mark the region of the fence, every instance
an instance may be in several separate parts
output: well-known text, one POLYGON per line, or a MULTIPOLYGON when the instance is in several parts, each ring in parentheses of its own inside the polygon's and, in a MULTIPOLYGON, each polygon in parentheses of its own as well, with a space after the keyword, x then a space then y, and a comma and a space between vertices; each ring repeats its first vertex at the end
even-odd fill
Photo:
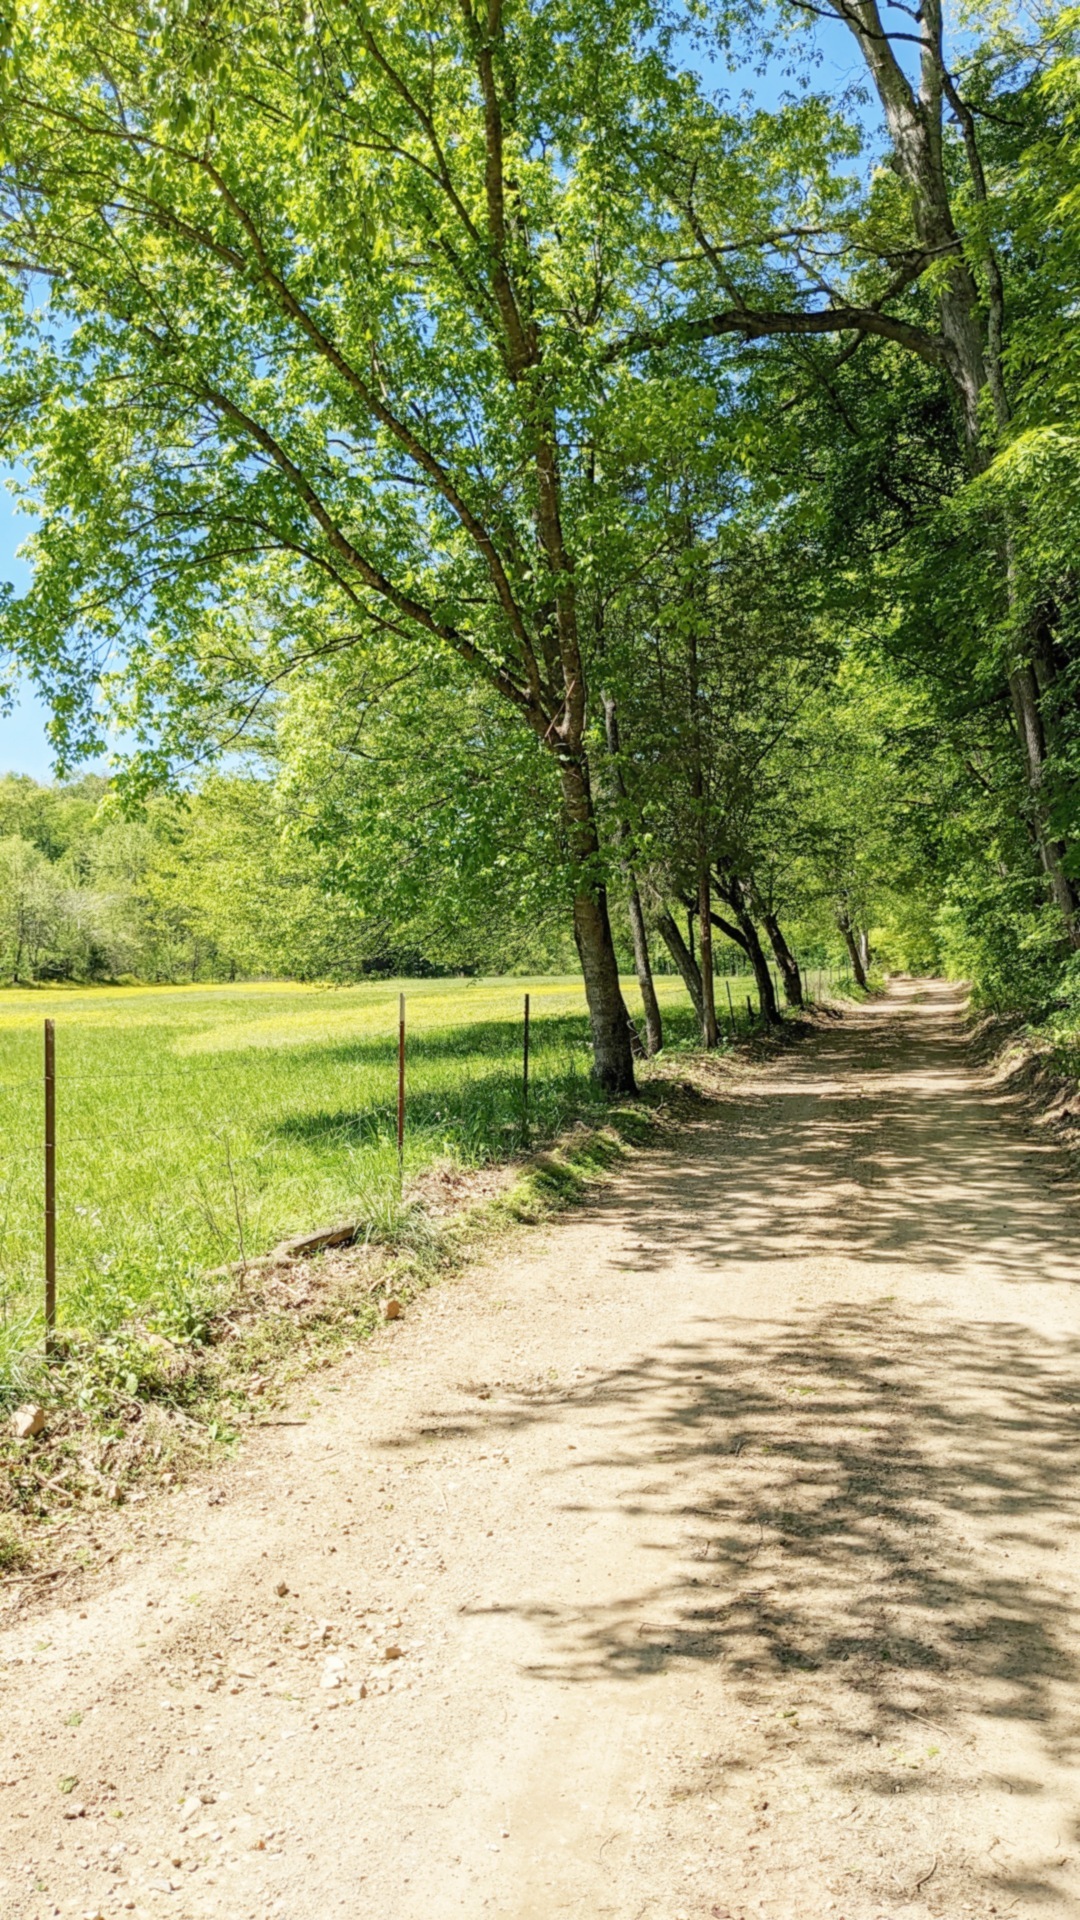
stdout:
MULTIPOLYGON (((156 1312, 162 1298, 179 1312, 208 1269, 251 1258, 297 1228, 348 1215, 369 1218, 377 1235, 394 1228, 405 1180, 442 1156, 473 1164, 504 1157, 531 1138, 546 1139, 602 1103, 590 1080, 587 1026, 579 1011, 581 986, 543 988, 541 1027, 535 1025, 536 996, 432 981, 417 989, 418 1028, 406 1037, 400 998, 395 1046, 383 1012, 379 1031, 370 1031, 371 998, 385 1009, 385 989, 343 990, 292 1003, 263 1051, 249 1021, 232 1047, 226 1030, 178 1035, 135 1024, 122 1007, 112 1028, 105 1015, 123 996, 85 996, 80 1011, 48 1022, 46 1063, 40 1025, 31 1031, 20 1015, 0 1032, 0 1393, 20 1354, 40 1347, 61 1326, 90 1328, 156 1312), (318 1035, 290 1033, 316 1000, 321 1015, 318 1035), (355 1031, 358 1010, 369 1025, 355 1031)), ((153 998, 135 992, 126 1006, 153 998)))
MULTIPOLYGON (((452 1030, 429 1026, 407 1033, 405 995, 399 996, 396 1049, 386 1028, 258 1048, 248 1022, 234 1048, 220 1024, 147 1052, 146 1031, 86 1015, 81 1024, 47 1021, 35 1066, 29 1033, 21 1050, 28 1071, 14 1078, 0 1070, 0 1123, 6 1142, 0 1169, 0 1387, 19 1353, 51 1339, 60 1322, 97 1326, 166 1306, 180 1316, 205 1269, 250 1257, 291 1230, 340 1215, 355 1204, 390 1226, 407 1176, 444 1152, 474 1162, 502 1156, 530 1138, 549 1138, 576 1116, 603 1105, 590 1079, 586 1023, 543 989, 544 1017, 537 1029, 535 993, 516 1000, 500 989, 499 1020, 468 1021, 491 1008, 469 1003, 469 988, 454 987, 452 1030)), ((740 1033, 759 1016, 743 977, 722 980, 727 1028, 740 1033)), ((692 1044, 692 1025, 680 987, 663 995, 668 1026, 692 1044)), ((811 969, 807 986, 819 997, 834 983, 835 969, 811 969)), ((435 982, 415 995, 446 1001, 435 982)))

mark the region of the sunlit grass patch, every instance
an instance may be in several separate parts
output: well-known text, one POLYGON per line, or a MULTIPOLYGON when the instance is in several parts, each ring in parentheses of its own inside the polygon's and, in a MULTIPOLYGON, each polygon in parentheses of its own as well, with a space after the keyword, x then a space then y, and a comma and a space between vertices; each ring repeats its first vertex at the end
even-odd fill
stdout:
MULTIPOLYGON (((0 1391, 18 1392, 26 1355, 40 1348, 42 1291, 42 1019, 56 1019, 60 1330, 101 1335, 135 1320, 185 1335, 205 1306, 208 1270, 256 1257, 287 1235, 340 1217, 359 1218, 370 1238, 390 1242, 403 1235, 395 1138, 397 994, 405 988, 409 1031, 405 1184, 437 1159, 474 1169, 554 1139, 576 1120, 598 1120, 606 1106, 592 1077, 587 1017, 578 979, 376 982, 342 990, 286 985, 0 993, 0 1391), (521 1086, 522 1000, 531 993, 532 1037, 527 1128, 521 1086)), ((679 982, 659 980, 673 1042, 692 1037, 692 1020, 679 982)), ((635 985, 626 982, 627 1001, 638 1005, 635 985)))

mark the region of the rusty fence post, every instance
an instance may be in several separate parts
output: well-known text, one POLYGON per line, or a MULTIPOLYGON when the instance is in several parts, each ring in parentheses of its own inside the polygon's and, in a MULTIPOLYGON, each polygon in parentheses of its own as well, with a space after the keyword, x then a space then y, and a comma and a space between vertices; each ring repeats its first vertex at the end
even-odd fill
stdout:
POLYGON ((529 1079, 530 1057, 530 995, 526 992, 524 1000, 523 1043, 523 1131, 526 1144, 529 1136, 529 1079))
POLYGON ((399 997, 398 1075, 397 1128, 397 1141, 399 1184, 399 1194, 403 1189, 405 1120, 405 1099, 406 1077, 405 1069, 406 1027, 405 996, 402 992, 399 997))
POLYGON ((46 1352, 51 1347, 56 1318, 56 1140, 55 1117, 55 1032, 53 1019, 46 1019, 44 1023, 44 1224, 45 1246, 45 1340, 46 1352))

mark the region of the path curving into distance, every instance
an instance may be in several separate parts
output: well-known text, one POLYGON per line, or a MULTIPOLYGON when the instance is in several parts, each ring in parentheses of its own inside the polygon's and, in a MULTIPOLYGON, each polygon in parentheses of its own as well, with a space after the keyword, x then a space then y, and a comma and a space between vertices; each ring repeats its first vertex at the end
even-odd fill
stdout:
POLYGON ((1025 1132, 1009 1100, 971 1061, 956 989, 912 981, 823 1029, 770 1066, 740 1072, 715 1111, 669 1151, 642 1155, 591 1203, 427 1298, 362 1352, 298 1391, 294 1425, 259 1433, 208 1498, 205 1486, 124 1510, 130 1551, 49 1609, 6 1614, 0 1649, 0 1909, 11 1920, 62 1913, 370 1920, 783 1920, 1080 1913, 1080 1216, 1054 1149, 1025 1132))

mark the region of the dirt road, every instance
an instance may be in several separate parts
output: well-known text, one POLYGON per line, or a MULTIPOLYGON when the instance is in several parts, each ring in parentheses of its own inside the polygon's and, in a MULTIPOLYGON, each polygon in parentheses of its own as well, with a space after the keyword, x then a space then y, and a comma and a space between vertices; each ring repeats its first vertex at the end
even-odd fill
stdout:
POLYGON ((20 1618, 0 1637, 0 1913, 8 1920, 59 1914, 359 1920, 672 1920, 1080 1913, 1080 1210, 1055 1181, 1056 1154, 1025 1134, 1003 1098, 971 1066, 952 992, 908 985, 740 1081, 720 1110, 667 1153, 643 1156, 586 1209, 518 1242, 510 1256, 435 1293, 297 1400, 294 1424, 261 1433, 223 1480, 127 1511, 132 1548, 80 1598, 20 1618))

